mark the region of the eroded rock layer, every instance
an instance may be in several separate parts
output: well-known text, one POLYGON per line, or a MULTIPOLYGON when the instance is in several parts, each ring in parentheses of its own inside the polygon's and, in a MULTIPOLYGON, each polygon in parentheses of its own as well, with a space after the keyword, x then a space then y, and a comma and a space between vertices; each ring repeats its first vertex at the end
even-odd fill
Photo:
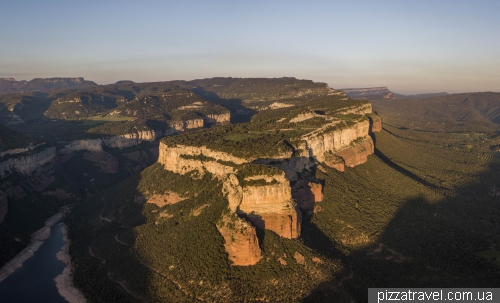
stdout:
MULTIPOLYGON (((264 228, 272 231, 285 238, 296 238, 300 236, 300 217, 292 199, 290 184, 283 174, 281 175, 274 175, 271 182, 263 185, 253 186, 244 186, 243 190, 241 203, 238 208, 239 212, 246 215, 255 225, 263 224, 264 228)), ((268 176, 261 176, 261 179, 272 178, 268 176)), ((258 180, 258 177, 253 180, 258 180)))
POLYGON ((225 241, 225 249, 228 254, 229 259, 233 265, 242 266, 254 265, 262 258, 261 253, 255 228, 248 222, 234 214, 227 214, 217 223, 217 229, 223 237, 225 241))

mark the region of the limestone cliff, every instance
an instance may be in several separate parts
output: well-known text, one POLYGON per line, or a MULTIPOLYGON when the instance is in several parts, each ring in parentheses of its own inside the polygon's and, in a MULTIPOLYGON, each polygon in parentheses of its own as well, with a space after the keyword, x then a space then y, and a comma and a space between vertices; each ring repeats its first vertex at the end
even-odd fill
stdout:
POLYGON ((234 214, 228 214, 223 216, 216 226, 218 230, 225 240, 225 249, 232 264, 238 266, 247 266, 256 264, 262 257, 255 228, 248 222, 234 214))
POLYGON ((238 207, 238 213, 247 216, 252 223, 258 227, 270 230, 285 238, 296 238, 300 236, 300 216, 297 211, 295 203, 292 199, 290 184, 283 174, 279 175, 265 176, 261 175, 253 176, 249 179, 253 181, 262 180, 267 182, 264 184, 243 186, 242 197, 241 203, 238 207))
POLYGON ((206 123, 221 123, 221 124, 230 122, 230 114, 228 111, 227 113, 215 114, 210 114, 206 115, 205 122, 206 123))
POLYGON ((24 153, 35 149, 38 147, 43 145, 44 143, 40 144, 29 144, 28 146, 24 147, 14 148, 2 151, 1 153, 0 151, 0 158, 7 155, 12 155, 24 153))
POLYGON ((102 140, 100 139, 83 139, 81 140, 76 140, 66 145, 62 148, 60 152, 63 153, 70 153, 72 152, 85 150, 86 151, 102 151, 102 140))
POLYGON ((201 117, 197 119, 188 119, 190 120, 172 122, 172 126, 175 130, 180 131, 184 131, 187 129, 201 128, 204 127, 204 121, 201 117))
POLYGON ((169 146, 161 142, 159 149, 159 155, 158 162, 164 165, 165 169, 181 174, 185 174, 191 171, 198 171, 201 175, 205 169, 216 176, 222 177, 235 172, 235 169, 231 166, 220 163, 222 162, 240 164, 247 163, 246 159, 236 157, 224 152, 215 151, 202 146, 203 147, 187 146, 183 145, 169 146))
POLYGON ((27 175, 31 173, 40 167, 54 159, 56 155, 56 147, 50 147, 36 153, 28 154, 23 154, 13 157, 7 159, 7 160, 0 162, 0 177, 4 178, 7 173, 17 172, 27 175))
POLYGON ((367 103, 362 106, 353 106, 345 108, 337 112, 337 114, 347 115, 350 114, 355 114, 362 115, 371 114, 372 112, 372 105, 369 103, 367 103))
POLYGON ((382 118, 374 114, 372 114, 368 116, 370 120, 370 133, 379 132, 382 130, 382 118))
POLYGON ((103 145, 113 148, 123 148, 137 145, 144 141, 155 141, 161 135, 157 131, 151 130, 145 130, 143 131, 139 131, 135 133, 131 133, 117 136, 107 137, 103 138, 102 141, 103 145))
POLYGON ((374 144, 369 134, 371 127, 370 121, 365 117, 352 120, 347 123, 343 121, 335 121, 320 128, 302 137, 306 143, 312 157, 325 164, 340 171, 344 171, 344 166, 352 167, 366 162, 368 155, 373 154, 374 150, 374 144))
POLYGON ((120 149, 137 145, 144 141, 149 141, 149 142, 157 140, 162 134, 161 132, 153 130, 145 130, 143 131, 139 131, 132 133, 115 136, 111 136, 105 137, 98 139, 88 139, 76 140, 71 142, 63 147, 58 153, 67 154, 77 151, 82 151, 99 152, 103 151, 103 145, 112 148, 120 148, 120 149))

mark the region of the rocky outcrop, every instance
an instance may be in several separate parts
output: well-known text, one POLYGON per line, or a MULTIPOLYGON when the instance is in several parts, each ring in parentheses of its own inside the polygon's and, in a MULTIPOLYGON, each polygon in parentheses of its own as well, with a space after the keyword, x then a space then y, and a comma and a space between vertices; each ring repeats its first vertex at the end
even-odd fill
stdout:
POLYGON ((359 139, 368 137, 370 124, 367 118, 365 117, 352 121, 348 124, 342 121, 336 121, 326 125, 317 130, 303 136, 302 138, 306 143, 312 157, 321 162, 325 162, 325 156, 326 154, 342 150, 350 147, 352 143, 359 139))
POLYGON ((279 175, 267 176, 253 176, 251 180, 263 180, 268 181, 262 185, 249 185, 243 186, 242 197, 241 203, 239 204, 237 212, 248 217, 248 219, 258 227, 267 229, 273 231, 282 237, 289 238, 296 238, 300 236, 300 216, 292 199, 289 181, 285 178, 284 174, 279 175))
POLYGON ((157 131, 151 130, 146 130, 142 131, 139 131, 135 133, 131 133, 117 136, 102 138, 102 144, 109 147, 114 148, 123 148, 137 145, 144 141, 153 141, 157 140, 160 135, 157 131))
POLYGON ((228 257, 232 264, 238 266, 247 266, 256 264, 262 257, 255 228, 248 222, 234 214, 227 214, 218 222, 217 227, 218 230, 223 237, 225 242, 225 249, 228 254, 228 257))
POLYGON ((214 114, 210 114, 206 115, 205 122, 206 123, 221 123, 221 124, 230 122, 230 112, 226 112, 228 113, 214 114))
POLYGON ((335 113, 338 114, 344 115, 353 114, 362 115, 371 114, 372 112, 372 107, 371 103, 367 103, 360 106, 353 106, 345 108, 335 113))
POLYGON ((365 137, 357 142, 351 147, 346 148, 336 152, 337 156, 343 158, 345 166, 352 167, 365 163, 367 160, 368 155, 374 154, 374 145, 371 137, 365 137))
POLYGON ((10 149, 0 152, 0 158, 6 155, 13 155, 27 152, 35 149, 38 147, 43 145, 44 143, 40 144, 29 144, 28 146, 24 147, 10 149))
POLYGON ((236 213, 241 202, 243 198, 243 188, 241 187, 237 178, 234 174, 229 174, 224 181, 222 189, 223 193, 227 198, 229 203, 229 208, 232 213, 236 213))
POLYGON ((368 116, 370 121, 370 133, 379 132, 382 130, 382 118, 374 114, 372 114, 368 116))
POLYGON ((204 120, 201 118, 197 119, 189 119, 191 120, 172 122, 172 126, 175 130, 180 131, 184 131, 187 129, 201 128, 204 127, 204 120))
POLYGON ((149 141, 149 142, 157 140, 162 134, 160 132, 152 130, 145 130, 143 131, 139 131, 132 133, 115 136, 111 136, 98 139, 85 139, 72 141, 71 143, 65 145, 59 152, 62 154, 68 154, 77 151, 82 151, 99 152, 103 151, 103 145, 112 148, 124 148, 138 145, 145 141, 149 141))
POLYGON ((0 177, 4 178, 6 174, 14 172, 18 172, 26 175, 30 174, 37 169, 47 163, 51 161, 55 158, 56 154, 56 147, 51 147, 43 150, 39 152, 32 153, 32 154, 21 155, 7 159, 7 160, 0 162, 0 177))
POLYGON ((236 157, 224 152, 215 151, 202 146, 203 147, 187 146, 183 145, 169 146, 161 142, 159 149, 159 155, 158 162, 164 165, 165 169, 181 174, 184 174, 191 171, 198 171, 201 175, 206 170, 215 175, 222 178, 230 174, 235 172, 234 167, 223 164, 224 162, 228 163, 241 164, 246 163, 248 160, 236 157))
POLYGON ((365 99, 369 99, 375 97, 389 99, 394 99, 393 93, 386 87, 372 87, 370 88, 352 88, 342 89, 350 98, 365 99))
POLYGON ((304 121, 310 119, 314 118, 319 115, 312 112, 308 112, 310 113, 306 113, 300 114, 293 118, 288 122, 292 123, 296 123, 304 121))

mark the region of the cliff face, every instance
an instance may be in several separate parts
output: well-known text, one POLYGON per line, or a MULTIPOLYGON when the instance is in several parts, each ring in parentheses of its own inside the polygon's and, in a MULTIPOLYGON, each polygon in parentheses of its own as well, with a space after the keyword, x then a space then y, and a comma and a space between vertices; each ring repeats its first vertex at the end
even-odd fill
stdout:
POLYGON ((230 113, 228 112, 229 113, 215 114, 208 114, 205 119, 205 123, 229 123, 230 121, 230 113))
POLYGON ((184 121, 173 122, 172 125, 173 128, 178 131, 184 131, 187 129, 201 128, 204 127, 204 120, 201 118, 197 119, 192 119, 184 121))
POLYGON ((60 151, 60 153, 71 153, 77 151, 86 151, 99 152, 103 151, 103 145, 112 148, 120 148, 120 149, 137 145, 144 141, 154 141, 160 137, 162 133, 152 130, 145 130, 127 134, 116 136, 105 137, 101 139, 88 139, 76 140, 64 146, 60 151))
POLYGON ((217 229, 223 237, 225 241, 225 249, 228 254, 229 259, 233 265, 242 266, 255 265, 262 257, 255 228, 243 219, 233 214, 229 214, 224 216, 217 224, 217 229))
POLYGON ((364 137, 352 147, 346 148, 337 152, 336 155, 342 158, 344 161, 345 166, 352 167, 365 163, 367 160, 368 155, 374 154, 374 145, 371 137, 364 137))
POLYGON ((146 131, 139 131, 135 133, 126 134, 118 136, 108 137, 102 139, 104 145, 113 148, 123 148, 137 145, 144 141, 155 141, 159 136, 159 134, 153 130, 146 131))
POLYGON ((26 175, 30 174, 38 168, 51 161, 56 157, 56 151, 55 147, 51 147, 42 151, 35 153, 27 155, 18 155, 20 156, 10 158, 0 163, 0 176, 3 178, 7 173, 11 173, 15 171, 26 175))
POLYGON ((382 118, 376 115, 371 115, 369 116, 370 122, 370 133, 379 132, 382 130, 382 118))
POLYGON ((296 238, 300 236, 300 217, 292 199, 289 181, 285 177, 283 173, 282 175, 264 176, 255 176, 253 180, 261 180, 272 179, 272 181, 264 185, 250 186, 243 186, 242 197, 241 203, 238 208, 238 213, 247 216, 252 223, 256 226, 270 230, 285 238, 296 238))
POLYGON ((373 141, 369 135, 370 131, 377 129, 381 126, 381 120, 374 114, 372 118, 368 119, 365 117, 351 121, 347 123, 336 121, 306 135, 302 138, 306 143, 312 157, 321 162, 340 171, 344 171, 344 166, 352 167, 366 162, 368 155, 374 154, 374 146, 373 141), (372 120, 376 121, 375 127, 369 122, 372 120))
POLYGON ((184 174, 194 170, 203 175, 203 169, 205 169, 216 176, 223 177, 236 171, 233 167, 217 162, 217 160, 239 164, 247 163, 247 160, 233 156, 227 153, 212 150, 205 147, 199 147, 179 145, 175 146, 169 146, 160 142, 158 162, 164 165, 165 169, 181 174, 184 174))
POLYGON ((370 124, 368 119, 363 118, 352 122, 350 126, 339 126, 339 122, 333 122, 302 137, 302 138, 307 144, 307 148, 310 150, 311 156, 321 162, 325 162, 325 153, 334 152, 350 147, 351 143, 360 138, 368 137, 370 124))
POLYGON ((24 147, 14 148, 10 149, 0 152, 0 158, 6 155, 13 155, 27 152, 33 150, 38 147, 43 145, 44 143, 40 144, 29 144, 28 146, 24 147))
POLYGON ((346 108, 339 112, 337 113, 340 114, 344 115, 351 114, 357 114, 362 115, 371 114, 372 112, 372 105, 369 103, 366 104, 362 106, 354 106, 346 108))

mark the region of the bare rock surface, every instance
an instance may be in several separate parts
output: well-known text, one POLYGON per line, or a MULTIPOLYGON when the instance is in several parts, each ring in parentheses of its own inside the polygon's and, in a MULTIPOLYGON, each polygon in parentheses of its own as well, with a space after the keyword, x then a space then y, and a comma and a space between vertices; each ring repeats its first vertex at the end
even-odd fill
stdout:
POLYGON ((262 257, 255 229, 250 223, 234 214, 228 214, 223 217, 217 225, 217 228, 225 240, 225 249, 228 254, 229 260, 232 261, 233 265, 242 266, 255 265, 262 257))

